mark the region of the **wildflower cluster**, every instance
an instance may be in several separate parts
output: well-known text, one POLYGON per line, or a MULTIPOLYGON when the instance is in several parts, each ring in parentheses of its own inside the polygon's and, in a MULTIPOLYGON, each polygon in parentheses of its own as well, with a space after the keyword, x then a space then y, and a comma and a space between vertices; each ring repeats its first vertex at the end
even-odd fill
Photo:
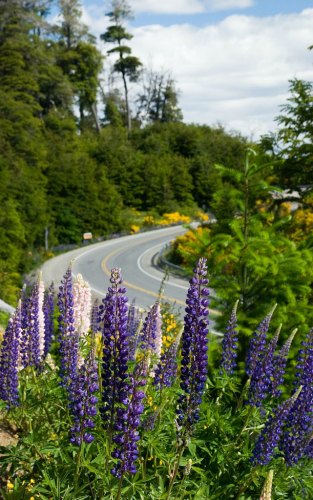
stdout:
MULTIPOLYGON (((145 313, 128 302, 120 268, 112 268, 108 290, 101 304, 92 300, 90 287, 79 274, 75 279, 70 268, 66 271, 57 294, 58 323, 54 332, 54 287, 45 291, 41 278, 29 289, 23 289, 19 303, 5 330, 0 350, 0 409, 10 411, 10 423, 18 414, 18 428, 22 459, 14 470, 19 452, 3 454, 4 465, 0 465, 0 492, 22 498, 30 494, 28 488, 30 471, 37 476, 31 492, 37 494, 93 498, 190 498, 260 498, 270 500, 273 480, 283 475, 282 460, 297 473, 297 464, 310 470, 313 452, 313 328, 301 344, 291 390, 283 379, 289 367, 287 358, 296 330, 282 343, 281 325, 272 335, 270 326, 275 307, 270 311, 251 336, 245 364, 248 382, 245 386, 238 357, 241 330, 237 315, 238 301, 234 306, 222 342, 215 341, 214 356, 221 352, 216 370, 208 360, 209 294, 206 259, 202 258, 198 262, 190 279, 182 328, 172 311, 163 306, 161 296, 145 313), (67 487, 55 486, 64 475, 67 487), (37 454, 44 470, 34 466, 37 454), (31 465, 27 465, 27 450, 31 448, 31 465), (65 461, 63 472, 58 457, 65 461), (35 443, 42 435, 45 442, 35 443), (24 423, 31 414, 31 423, 24 423), (29 430, 32 440, 29 448, 29 430)), ((291 485, 286 494, 289 499, 296 483, 288 475, 282 476, 291 485)), ((303 498, 310 498, 310 489, 303 485, 303 498)))

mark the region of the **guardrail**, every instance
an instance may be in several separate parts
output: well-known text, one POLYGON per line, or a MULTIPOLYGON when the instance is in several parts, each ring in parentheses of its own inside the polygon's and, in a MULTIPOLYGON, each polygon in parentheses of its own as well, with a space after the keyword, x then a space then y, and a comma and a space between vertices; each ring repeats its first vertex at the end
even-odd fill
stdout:
POLYGON ((186 270, 181 267, 170 262, 166 257, 169 252, 171 247, 171 243, 169 242, 161 248, 160 252, 156 255, 155 265, 165 271, 169 271, 170 273, 175 275, 181 278, 187 279, 191 278, 189 274, 186 270))

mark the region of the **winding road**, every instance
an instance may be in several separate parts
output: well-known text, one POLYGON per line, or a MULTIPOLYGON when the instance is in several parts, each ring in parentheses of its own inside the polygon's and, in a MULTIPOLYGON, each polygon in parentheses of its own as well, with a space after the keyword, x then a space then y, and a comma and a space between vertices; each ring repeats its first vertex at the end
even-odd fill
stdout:
MULTIPOLYGON (((65 253, 49 260, 42 267, 42 277, 47 285, 53 280, 57 288, 71 261, 74 276, 81 273, 86 281, 90 284, 94 297, 102 298, 105 294, 109 285, 110 270, 114 267, 121 268, 124 285, 127 289, 127 296, 131 302, 135 298, 137 306, 146 309, 153 304, 157 296, 164 275, 162 271, 153 266, 152 262, 153 258, 161 249, 165 245, 176 237, 185 233, 187 229, 180 225, 122 237, 106 241, 65 253)), ((188 282, 183 279, 171 276, 165 282, 163 298, 173 304, 182 312, 184 308, 188 282)))

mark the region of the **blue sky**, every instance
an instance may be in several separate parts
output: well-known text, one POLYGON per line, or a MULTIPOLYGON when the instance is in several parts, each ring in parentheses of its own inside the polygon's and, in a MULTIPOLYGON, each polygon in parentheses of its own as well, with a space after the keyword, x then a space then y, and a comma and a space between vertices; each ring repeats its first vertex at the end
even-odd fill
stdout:
MULTIPOLYGON (((168 26, 176 23, 181 24, 187 22, 196 26, 201 26, 214 23, 221 20, 225 17, 239 12, 244 15, 261 17, 272 16, 276 14, 298 12, 304 9, 313 7, 313 2, 310 0, 240 0, 238 2, 230 0, 223 2, 218 0, 214 2, 207 2, 200 0, 194 1, 182 1, 181 5, 185 8, 179 9, 180 1, 162 0, 155 2, 144 1, 134 2, 130 0, 128 4, 133 5, 133 9, 136 15, 132 23, 133 26, 139 26, 145 24, 153 24, 157 23, 168 26), (202 6, 201 12, 195 12, 198 4, 199 11, 202 6), (194 3, 195 7, 191 7, 194 3)), ((108 1, 100 0, 83 0, 82 3, 86 6, 93 6, 97 5, 102 14, 107 11, 108 1)))
MULTIPOLYGON (((313 1, 301 0, 128 0, 135 18, 127 25, 134 37, 130 43, 134 54, 139 57, 145 66, 153 70, 170 72, 180 92, 180 103, 186 122, 220 124, 229 130, 234 130, 254 138, 275 128, 274 118, 279 112, 279 106, 283 104, 288 96, 288 80, 295 78, 313 81, 313 53, 307 49, 313 42, 313 1)), ((82 0, 84 22, 88 24, 91 31, 97 36, 105 31, 109 21, 105 14, 109 6, 109 0, 82 0)), ((108 76, 111 59, 107 58, 105 63, 104 86, 108 85, 108 76)), ((99 41, 99 46, 105 55, 107 48, 99 41)), ((118 86, 118 80, 113 84, 118 86)))

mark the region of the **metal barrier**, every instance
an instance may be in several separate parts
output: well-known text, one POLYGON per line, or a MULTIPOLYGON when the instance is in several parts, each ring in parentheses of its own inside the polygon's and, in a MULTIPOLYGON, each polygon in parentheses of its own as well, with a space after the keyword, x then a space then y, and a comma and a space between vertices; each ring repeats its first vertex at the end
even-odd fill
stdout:
POLYGON ((169 271, 170 273, 182 278, 186 279, 191 278, 189 274, 186 270, 179 266, 172 263, 168 260, 167 260, 166 256, 169 252, 171 247, 171 242, 170 242, 165 245, 162 248, 156 257, 156 266, 162 269, 162 270, 169 271))

